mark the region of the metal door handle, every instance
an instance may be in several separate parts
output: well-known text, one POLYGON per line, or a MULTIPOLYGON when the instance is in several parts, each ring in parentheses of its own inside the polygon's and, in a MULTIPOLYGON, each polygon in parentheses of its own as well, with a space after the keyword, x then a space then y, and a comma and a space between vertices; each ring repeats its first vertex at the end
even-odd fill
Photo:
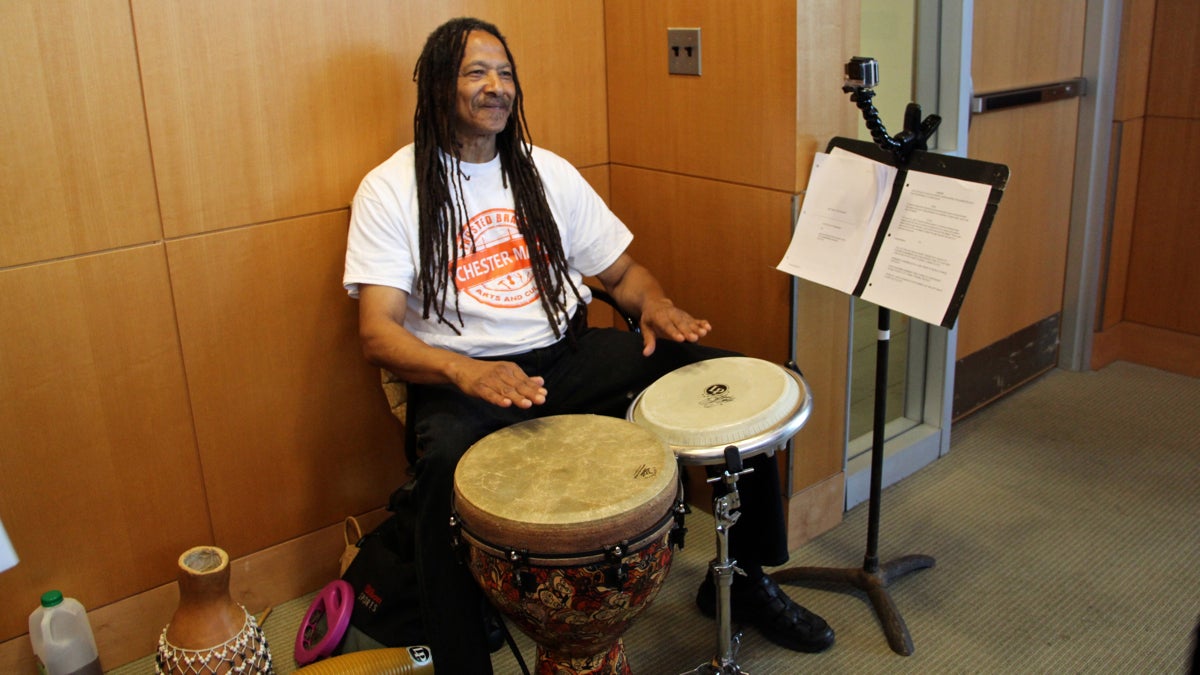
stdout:
POLYGON ((1007 108, 1066 99, 1085 95, 1087 82, 1085 78, 1079 77, 1071 80, 1029 87, 973 95, 971 102, 971 114, 979 114, 1007 108))

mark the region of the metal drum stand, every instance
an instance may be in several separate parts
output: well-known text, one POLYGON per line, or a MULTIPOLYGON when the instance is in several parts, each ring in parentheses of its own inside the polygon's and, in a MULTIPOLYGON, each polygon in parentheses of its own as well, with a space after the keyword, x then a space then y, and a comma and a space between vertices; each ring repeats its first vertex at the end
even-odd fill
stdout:
POLYGON ((740 498, 737 488, 737 482, 740 475, 750 473, 753 469, 744 469, 741 456, 736 446, 727 446, 724 451, 726 468, 722 475, 706 479, 709 484, 723 480, 728 491, 723 495, 714 499, 714 511, 717 556, 710 564, 717 591, 717 627, 719 652, 711 662, 704 664, 689 672, 698 675, 749 675, 736 664, 736 655, 740 645, 741 633, 733 634, 730 591, 735 573, 744 574, 729 554, 728 533, 739 517, 740 498))

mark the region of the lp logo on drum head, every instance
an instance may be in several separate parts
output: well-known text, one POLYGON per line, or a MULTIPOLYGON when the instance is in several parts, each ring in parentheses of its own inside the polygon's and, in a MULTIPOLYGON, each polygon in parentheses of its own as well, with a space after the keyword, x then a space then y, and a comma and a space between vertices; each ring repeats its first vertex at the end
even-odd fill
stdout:
POLYGON ((707 408, 728 403, 733 401, 733 397, 728 392, 728 386, 720 383, 714 383, 705 388, 703 397, 700 402, 701 406, 707 408))

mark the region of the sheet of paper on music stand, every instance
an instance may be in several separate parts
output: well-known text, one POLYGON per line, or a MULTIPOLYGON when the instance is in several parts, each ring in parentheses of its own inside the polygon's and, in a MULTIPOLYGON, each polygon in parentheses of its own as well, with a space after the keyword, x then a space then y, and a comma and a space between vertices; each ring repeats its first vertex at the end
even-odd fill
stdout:
POLYGON ((789 246, 777 268, 787 273, 848 293, 854 291, 885 211, 897 170, 893 167, 838 149, 834 154, 817 153, 804 199, 789 246))
POLYGON ((908 171, 892 218, 867 283, 861 295, 862 299, 936 325, 941 323, 952 300, 976 236, 991 189, 989 185, 915 171, 908 171))
POLYGON ((14 566, 18 563, 18 558, 8 538, 2 522, 0 522, 0 572, 8 569, 14 566))

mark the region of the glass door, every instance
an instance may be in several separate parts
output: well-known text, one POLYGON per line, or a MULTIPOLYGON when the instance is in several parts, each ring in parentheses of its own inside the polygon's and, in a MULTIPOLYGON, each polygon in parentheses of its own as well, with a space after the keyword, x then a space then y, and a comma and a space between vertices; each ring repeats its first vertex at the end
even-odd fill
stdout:
MULTIPOLYGON (((861 0, 861 41, 859 55, 873 57, 879 62, 879 81, 873 101, 890 136, 902 131, 905 106, 913 100, 922 106, 922 115, 937 114, 943 118, 938 134, 931 140, 930 149, 945 154, 965 155, 965 133, 970 91, 963 73, 969 74, 971 0, 861 0)), ((883 485, 894 483, 948 451, 954 367, 955 331, 928 325, 892 311, 889 343, 883 485)), ((851 341, 852 345, 846 451, 846 508, 850 508, 868 498, 874 415, 875 366, 878 340, 878 306, 852 297, 851 341)), ((863 124, 858 137, 870 141, 870 133, 863 124)))
MULTIPOLYGON (((861 0, 860 55, 875 58, 879 64, 880 78, 873 101, 888 132, 892 135, 902 130, 904 110, 909 102, 916 100, 914 77, 917 0, 861 0)), ((876 331, 878 306, 853 297, 849 427, 849 454, 853 457, 870 450, 874 413, 874 392, 877 345, 876 331)), ((909 391, 907 352, 909 342, 908 317, 894 314, 891 321, 887 404, 888 436, 892 437, 916 424, 908 414, 906 403, 910 401, 919 404, 923 395, 923 379, 919 375, 911 379, 918 385, 914 391, 909 391)), ((858 138, 870 142, 871 136, 865 125, 860 124, 858 138)))

